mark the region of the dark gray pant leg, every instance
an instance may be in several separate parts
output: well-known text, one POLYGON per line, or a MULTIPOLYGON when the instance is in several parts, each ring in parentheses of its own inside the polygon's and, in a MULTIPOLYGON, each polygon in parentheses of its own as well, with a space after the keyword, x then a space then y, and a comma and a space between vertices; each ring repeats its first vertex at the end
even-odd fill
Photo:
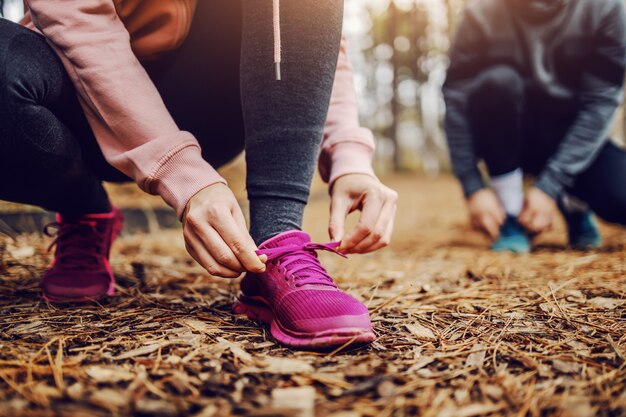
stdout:
POLYGON ((244 17, 241 72, 241 89, 246 136, 247 186, 251 212, 251 234, 257 243, 281 232, 301 228, 302 216, 308 197, 321 141, 336 69, 342 25, 343 0, 281 0, 282 37, 283 43, 282 81, 276 81, 273 61, 272 2, 263 0, 244 0, 244 17))
POLYGON ((78 138, 95 141, 77 100, 72 84, 65 71, 61 62, 42 36, 7 20, 0 19, 0 199, 36 205, 65 214, 79 214, 104 212, 110 210, 107 196, 100 182, 84 159, 78 138))
POLYGON ((591 166, 577 178, 574 187, 569 192, 587 203, 596 214, 605 221, 626 225, 626 151, 607 141, 591 166))
POLYGON ((524 84, 520 75, 511 67, 500 65, 488 69, 478 76, 468 102, 468 111, 472 135, 477 153, 484 161, 491 175, 495 176, 505 174, 522 167, 523 144, 522 131, 522 125, 524 101, 524 84))

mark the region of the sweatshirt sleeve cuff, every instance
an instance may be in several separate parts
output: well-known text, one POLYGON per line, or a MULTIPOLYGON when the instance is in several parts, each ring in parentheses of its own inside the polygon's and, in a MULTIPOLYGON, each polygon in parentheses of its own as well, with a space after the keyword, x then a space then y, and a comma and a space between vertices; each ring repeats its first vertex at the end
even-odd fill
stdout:
POLYGON ((175 209, 180 220, 189 200, 198 192, 212 184, 226 182, 213 167, 202 158, 200 147, 196 144, 187 144, 171 151, 164 157, 154 172, 147 181, 146 188, 151 193, 160 195, 166 203, 175 209))
POLYGON ((328 157, 326 162, 329 166, 324 168, 320 166, 320 172, 326 171, 328 175, 322 175, 331 187, 339 177, 350 174, 365 174, 377 179, 372 167, 373 154, 374 152, 372 148, 359 142, 340 142, 334 144, 328 153, 328 157))
POLYGON ((534 185, 552 198, 557 201, 563 191, 564 187, 549 171, 545 171, 541 173, 534 185))
POLYGON ((463 192, 466 198, 471 196, 472 194, 481 189, 485 188, 485 184, 480 172, 476 169, 470 173, 458 176, 460 182, 462 186, 463 192))

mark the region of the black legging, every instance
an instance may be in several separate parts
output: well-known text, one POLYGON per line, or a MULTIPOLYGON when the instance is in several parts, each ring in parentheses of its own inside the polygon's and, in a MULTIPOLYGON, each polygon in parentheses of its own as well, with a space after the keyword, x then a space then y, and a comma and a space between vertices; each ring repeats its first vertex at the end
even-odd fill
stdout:
MULTIPOLYGON (((505 66, 496 66, 478 76, 468 103, 470 124, 477 153, 485 162, 491 175, 501 175, 522 167, 524 172, 534 175, 539 174, 551 156, 556 152, 561 141, 571 125, 577 109, 563 109, 558 113, 547 113, 538 96, 528 92, 521 77, 512 68, 505 66)), ((574 185, 568 192, 586 202, 603 219, 610 222, 626 225, 626 152, 607 140, 590 167, 578 176, 574 185)))
MULTIPOLYGON (((334 78, 341 30, 343 0, 285 0, 281 2, 283 50, 282 81, 275 81, 273 62, 272 5, 270 1, 213 0, 199 1, 189 35, 181 47, 156 61, 143 63, 179 127, 194 134, 201 144, 204 158, 216 168, 236 157, 245 147, 247 164, 247 189, 250 200, 251 233, 257 242, 282 231, 299 228, 317 158, 334 78)), ((73 86, 60 61, 43 37, 6 20, 0 19, 0 179, 0 199, 31 204, 64 213, 84 213, 105 211, 109 205, 101 180, 120 182, 130 180, 105 161, 78 103, 73 86)))

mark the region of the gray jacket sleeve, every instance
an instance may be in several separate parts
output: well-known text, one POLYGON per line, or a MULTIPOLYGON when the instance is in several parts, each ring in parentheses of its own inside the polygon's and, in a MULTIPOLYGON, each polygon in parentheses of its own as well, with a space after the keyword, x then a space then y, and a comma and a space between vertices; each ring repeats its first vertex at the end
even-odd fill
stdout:
POLYGON ((616 0, 611 2, 606 2, 598 22, 596 33, 592 34, 592 55, 582 79, 579 98, 580 108, 579 114, 556 152, 548 162, 535 185, 556 200, 565 188, 570 187, 574 184, 576 176, 588 168, 607 139, 613 116, 622 99, 623 86, 626 63, 626 15, 623 0, 616 0))
POLYGON ((484 37, 481 27, 469 6, 465 11, 458 28, 450 53, 450 64, 443 90, 446 105, 445 130, 454 174, 460 181, 465 195, 468 196, 485 186, 484 182, 477 166, 478 159, 476 154, 466 109, 473 78, 480 72, 484 63, 483 54, 484 37))

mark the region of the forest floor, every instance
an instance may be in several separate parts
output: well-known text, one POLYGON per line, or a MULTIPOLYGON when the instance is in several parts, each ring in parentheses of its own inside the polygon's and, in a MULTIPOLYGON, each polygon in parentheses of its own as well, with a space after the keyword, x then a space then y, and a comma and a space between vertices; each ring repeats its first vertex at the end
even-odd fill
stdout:
MULTIPOLYGON (((232 415, 271 416, 452 416, 626 416, 626 231, 617 227, 602 225, 605 243, 601 250, 584 252, 566 250, 562 224, 539 240, 531 255, 494 254, 488 251, 486 238, 468 229, 459 188, 451 178, 426 178, 398 175, 387 180, 401 195, 396 231, 391 247, 374 254, 343 259, 327 253, 321 256, 341 287, 369 306, 377 338, 371 345, 328 352, 294 351, 276 344, 263 326, 230 312, 237 293, 237 282, 210 278, 187 257, 178 229, 122 236, 113 248, 112 265, 118 279, 117 294, 105 302, 61 307, 40 300, 37 280, 51 258, 45 250, 49 240, 32 234, 0 239, 0 415, 13 416, 221 416, 232 415)), ((323 192, 316 192, 308 209, 305 227, 317 241, 327 241, 328 200, 323 192)))

